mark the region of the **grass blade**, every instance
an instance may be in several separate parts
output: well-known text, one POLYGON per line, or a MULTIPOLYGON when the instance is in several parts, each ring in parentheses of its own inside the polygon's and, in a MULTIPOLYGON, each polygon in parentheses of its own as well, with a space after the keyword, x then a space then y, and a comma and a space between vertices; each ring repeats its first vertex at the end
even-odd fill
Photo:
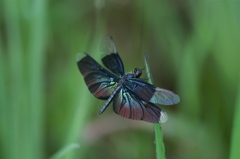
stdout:
POLYGON ((67 155, 67 153, 69 153, 71 151, 76 149, 80 147, 80 145, 76 143, 72 143, 74 144, 70 144, 66 146, 61 149, 51 157, 49 158, 52 159, 60 159, 67 155))
POLYGON ((6 28, 7 43, 5 51, 8 53, 6 57, 5 67, 3 67, 6 73, 5 76, 8 80, 10 84, 6 86, 8 90, 7 99, 8 97, 9 102, 4 101, 3 106, 4 113, 7 115, 2 115, 6 122, 3 128, 6 132, 4 147, 7 147, 6 151, 1 155, 5 158, 13 159, 17 159, 23 157, 27 158, 25 154, 27 148, 27 144, 21 145, 24 141, 24 137, 20 136, 20 134, 23 134, 24 129, 19 129, 23 127, 21 127, 21 122, 23 119, 21 115, 22 111, 21 107, 23 102, 24 93, 22 92, 23 88, 22 86, 24 81, 23 78, 23 67, 22 46, 20 26, 19 9, 17 3, 14 3, 14 1, 9 1, 5 0, 3 3, 5 16, 6 28))

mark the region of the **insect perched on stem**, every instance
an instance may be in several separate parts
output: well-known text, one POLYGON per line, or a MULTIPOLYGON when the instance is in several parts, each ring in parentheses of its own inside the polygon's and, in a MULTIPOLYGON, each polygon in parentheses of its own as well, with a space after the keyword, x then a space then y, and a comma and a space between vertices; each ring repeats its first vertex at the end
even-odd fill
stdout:
POLYGON ((111 37, 106 37, 103 42, 102 47, 102 51, 104 52, 104 56, 102 57, 102 61, 105 66, 109 71, 104 68, 91 57, 85 53, 78 53, 76 59, 77 57, 77 64, 80 71, 84 77, 85 82, 88 88, 93 95, 99 99, 107 100, 103 107, 100 110, 99 114, 102 114, 112 101, 113 103, 113 108, 114 112, 120 115, 125 118, 136 120, 143 120, 147 122, 154 123, 162 123, 166 122, 168 118, 166 112, 154 103, 165 105, 171 105, 179 103, 180 99, 178 95, 171 91, 157 87, 144 81, 143 79, 139 78, 142 74, 142 70, 137 68, 134 69, 134 73, 125 73, 123 64, 121 59, 117 51, 114 43, 111 37))

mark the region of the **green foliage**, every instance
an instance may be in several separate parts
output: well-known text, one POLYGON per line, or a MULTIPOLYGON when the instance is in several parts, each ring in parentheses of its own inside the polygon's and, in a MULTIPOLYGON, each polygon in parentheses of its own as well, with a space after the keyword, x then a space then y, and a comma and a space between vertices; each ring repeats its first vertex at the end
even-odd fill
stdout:
POLYGON ((59 159, 63 158, 69 153, 75 149, 78 149, 79 148, 79 144, 71 144, 64 147, 65 148, 60 149, 60 151, 56 153, 51 157, 49 158, 52 159, 59 159))
POLYGON ((166 159, 197 159, 214 158, 223 159, 228 158, 237 159, 239 155, 239 100, 240 36, 239 1, 211 1, 204 0, 188 1, 184 0, 174 1, 107 1, 100 0, 90 1, 84 0, 80 1, 12 0, 1 0, 0 5, 0 158, 9 159, 24 159, 61 158, 67 159, 86 158, 113 158, 117 159, 128 158, 156 158, 154 139, 153 124, 125 119, 113 113, 110 106, 101 116, 96 115, 104 102, 96 99, 90 94, 76 65, 75 56, 76 52, 87 52, 98 61, 100 60, 99 46, 102 36, 106 34, 113 36, 124 63, 126 72, 132 71, 135 67, 144 68, 143 53, 147 53, 150 67, 156 86, 171 90, 179 94, 181 98, 181 104, 174 106, 162 106, 169 115, 169 121, 161 125, 164 136, 166 159), (81 146, 76 150, 76 143, 81 146))

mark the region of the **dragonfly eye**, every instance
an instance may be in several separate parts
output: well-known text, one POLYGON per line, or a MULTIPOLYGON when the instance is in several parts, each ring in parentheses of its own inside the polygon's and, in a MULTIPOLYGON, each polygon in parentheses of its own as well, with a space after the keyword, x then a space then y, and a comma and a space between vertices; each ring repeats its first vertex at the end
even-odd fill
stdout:
POLYGON ((135 77, 138 78, 142 75, 142 70, 137 68, 135 68, 134 71, 135 77))

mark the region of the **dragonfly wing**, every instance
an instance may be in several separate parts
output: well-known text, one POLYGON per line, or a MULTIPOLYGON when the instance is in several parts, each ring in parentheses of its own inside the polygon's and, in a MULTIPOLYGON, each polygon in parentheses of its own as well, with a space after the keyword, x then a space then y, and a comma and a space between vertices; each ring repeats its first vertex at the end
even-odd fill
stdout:
POLYGON ((180 97, 175 93, 171 91, 157 87, 154 86, 146 82, 141 79, 135 78, 130 78, 124 82, 124 85, 132 92, 139 97, 145 101, 153 103, 156 103, 164 105, 171 105, 176 104, 180 102, 180 97))
POLYGON ((107 36, 103 38, 101 46, 102 61, 105 66, 114 73, 119 76, 125 75, 124 74, 124 67, 121 59, 117 52, 117 50, 114 42, 112 38, 113 37, 107 36))
POLYGON ((87 84, 88 88, 92 94, 96 97, 100 99, 104 99, 106 100, 112 93, 116 87, 117 86, 117 82, 119 78, 105 69, 100 65, 91 57, 88 54, 84 53, 78 53, 76 57, 77 61, 77 64, 80 71, 84 77, 85 83, 87 84))
POLYGON ((136 120, 143 120, 147 122, 154 123, 162 123, 166 122, 168 118, 166 112, 162 109, 156 105, 152 103, 143 101, 143 100, 138 97, 130 92, 125 88, 122 88, 119 92, 114 98, 113 102, 113 106, 114 112, 120 115, 125 118, 136 120))

